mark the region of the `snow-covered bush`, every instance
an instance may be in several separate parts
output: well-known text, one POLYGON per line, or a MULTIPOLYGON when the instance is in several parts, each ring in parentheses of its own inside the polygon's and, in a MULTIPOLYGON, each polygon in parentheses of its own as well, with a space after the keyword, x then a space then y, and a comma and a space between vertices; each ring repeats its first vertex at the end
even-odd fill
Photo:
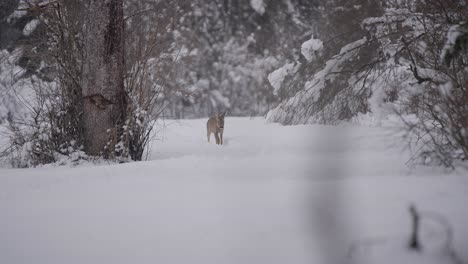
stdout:
POLYGON ((1 157, 9 160, 13 167, 27 167, 56 162, 64 163, 77 162, 82 159, 87 159, 87 157, 83 152, 83 146, 76 135, 78 134, 77 127, 78 119, 66 111, 71 111, 72 107, 67 102, 67 98, 58 96, 59 92, 56 82, 46 82, 34 76, 16 83, 16 85, 28 83, 31 96, 21 103, 27 104, 28 112, 23 116, 9 115, 4 125, 6 127, 5 136, 9 138, 9 141, 0 152, 1 157))
POLYGON ((387 13, 392 19, 381 20, 376 28, 382 27, 393 28, 402 28, 399 38, 384 37, 380 32, 377 36, 381 39, 383 47, 394 47, 391 58, 399 64, 405 66, 412 77, 399 94, 399 106, 397 110, 406 124, 409 142, 415 154, 414 161, 452 167, 455 160, 468 160, 468 76, 466 68, 466 62, 468 58, 468 52, 466 44, 459 37, 464 35, 463 22, 468 15, 466 5, 459 1, 449 1, 443 4, 443 11, 434 5, 415 5, 411 8, 389 9, 387 13))
MULTIPOLYGON (((375 80, 374 70, 378 70, 378 56, 377 41, 370 36, 365 29, 361 28, 361 20, 373 14, 381 14, 381 3, 357 0, 349 1, 336 1, 326 1, 317 5, 316 10, 320 15, 315 20, 312 37, 305 38, 300 46, 301 56, 296 58, 294 71, 288 71, 288 73, 281 83, 281 87, 276 87, 275 91, 281 91, 282 99, 279 105, 268 113, 268 119, 273 122, 279 122, 283 124, 299 124, 316 122, 334 124, 368 111, 368 98, 372 95, 371 87, 375 80)), ((275 86, 279 86, 276 82, 271 84, 275 86)))
POLYGON ((468 158, 468 127, 467 52, 467 32, 466 19, 468 9, 465 2, 456 0, 436 3, 423 3, 418 1, 392 2, 378 1, 374 7, 364 5, 364 1, 356 0, 346 4, 339 1, 323 4, 339 15, 330 17, 323 15, 324 21, 318 21, 318 28, 314 38, 305 41, 300 48, 305 59, 296 61, 299 67, 293 71, 291 62, 270 74, 271 85, 275 87, 275 91, 289 91, 289 95, 274 109, 268 113, 268 120, 285 124, 320 123, 335 124, 352 118, 362 113, 370 113, 379 120, 389 115, 399 114, 407 124, 408 138, 417 160, 451 166, 454 160, 468 158), (351 33, 343 32, 331 27, 347 18, 350 20, 344 25, 351 33), (360 9, 358 17, 350 18, 353 8, 360 9), (331 36, 321 28, 337 31, 337 36, 331 36), (311 51, 320 50, 319 54, 311 51))
POLYGON ((366 100, 368 96, 365 90, 360 96, 361 88, 357 85, 361 79, 366 78, 369 73, 366 72, 363 74, 359 72, 355 75, 341 74, 342 73, 350 72, 350 68, 354 65, 349 61, 360 61, 356 57, 361 56, 361 58, 366 59, 365 55, 371 47, 371 43, 365 37, 343 47, 340 52, 327 61, 322 69, 314 74, 313 77, 305 82, 303 90, 299 91, 292 97, 282 102, 279 106, 268 113, 268 120, 276 122, 280 122, 284 124, 293 124, 319 122, 322 123, 334 123, 337 121, 352 117, 353 113, 366 112, 366 100), (331 89, 330 85, 332 82, 334 86, 340 87, 340 89, 331 89))

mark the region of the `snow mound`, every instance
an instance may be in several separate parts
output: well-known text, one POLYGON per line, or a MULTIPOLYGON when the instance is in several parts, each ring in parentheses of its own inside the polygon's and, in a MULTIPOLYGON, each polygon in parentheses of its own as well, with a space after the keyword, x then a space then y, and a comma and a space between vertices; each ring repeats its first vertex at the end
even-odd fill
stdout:
POLYGON ((312 38, 301 45, 301 51, 302 55, 306 58, 306 60, 310 62, 311 61, 316 57, 316 53, 320 51, 323 47, 323 42, 319 39, 315 39, 312 35, 312 38))
POLYGON ((250 0, 250 4, 251 6, 258 14, 263 15, 265 12, 265 5, 266 7, 264 0, 250 0))
POLYGON ((29 36, 36 28, 39 24, 41 22, 37 19, 34 19, 27 23, 23 30, 23 34, 26 36, 29 36))
POLYGON ((276 96, 278 94, 278 90, 281 88, 282 84, 285 79, 289 74, 293 74, 295 71, 295 63, 289 63, 278 69, 272 72, 268 75, 268 80, 271 85, 274 88, 273 92, 276 96))

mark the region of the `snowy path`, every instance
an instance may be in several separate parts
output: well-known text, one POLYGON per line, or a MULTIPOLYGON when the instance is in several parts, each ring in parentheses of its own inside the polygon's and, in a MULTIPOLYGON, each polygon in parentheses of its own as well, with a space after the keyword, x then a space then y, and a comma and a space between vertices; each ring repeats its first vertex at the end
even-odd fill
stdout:
MULTIPOLYGON (((295 263, 332 263, 331 257, 344 257, 355 241, 378 240, 404 247, 408 231, 407 203, 415 202, 419 209, 435 211, 447 217, 456 231, 454 242, 461 258, 468 259, 468 230, 465 226, 468 220, 465 203, 468 199, 468 178, 459 171, 444 176, 441 169, 420 168, 412 170, 404 165, 409 156, 401 153, 401 144, 390 128, 307 126, 282 127, 276 124, 266 124, 264 119, 226 118, 225 146, 218 146, 206 143, 205 120, 189 120, 181 122, 168 122, 160 140, 153 142, 150 161, 116 165, 41 168, 20 170, 0 169, 0 263, 250 263, 254 264, 295 263)), ((424 237, 428 249, 439 248, 443 237, 439 226, 432 224, 424 237)), ((381 252, 367 257, 385 257, 390 246, 383 245, 372 252, 381 252)), ((427 259, 417 256, 421 263, 427 263, 427 259)), ((388 263, 396 263, 392 257, 388 263)))

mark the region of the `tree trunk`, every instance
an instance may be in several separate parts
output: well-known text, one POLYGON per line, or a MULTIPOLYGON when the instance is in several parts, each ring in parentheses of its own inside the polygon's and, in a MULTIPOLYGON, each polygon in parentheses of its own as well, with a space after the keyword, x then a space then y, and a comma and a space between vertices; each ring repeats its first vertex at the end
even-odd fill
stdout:
POLYGON ((119 140, 123 124, 125 120, 127 103, 124 87, 124 41, 123 0, 90 0, 88 12, 89 16, 86 27, 84 49, 85 57, 82 82, 83 92, 83 119, 85 152, 90 155, 103 155, 107 157, 114 154, 115 145, 119 140))

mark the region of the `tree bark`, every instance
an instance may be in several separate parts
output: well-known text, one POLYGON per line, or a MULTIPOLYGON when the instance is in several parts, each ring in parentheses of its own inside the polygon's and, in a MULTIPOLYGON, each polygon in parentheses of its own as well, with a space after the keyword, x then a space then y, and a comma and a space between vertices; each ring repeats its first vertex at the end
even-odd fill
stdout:
POLYGON ((85 41, 84 45, 85 57, 82 82, 83 92, 83 105, 84 147, 87 154, 92 155, 113 154, 115 145, 119 140, 121 129, 126 117, 127 102, 124 87, 124 37, 123 0, 91 0, 89 4, 88 17, 85 33, 85 41))

